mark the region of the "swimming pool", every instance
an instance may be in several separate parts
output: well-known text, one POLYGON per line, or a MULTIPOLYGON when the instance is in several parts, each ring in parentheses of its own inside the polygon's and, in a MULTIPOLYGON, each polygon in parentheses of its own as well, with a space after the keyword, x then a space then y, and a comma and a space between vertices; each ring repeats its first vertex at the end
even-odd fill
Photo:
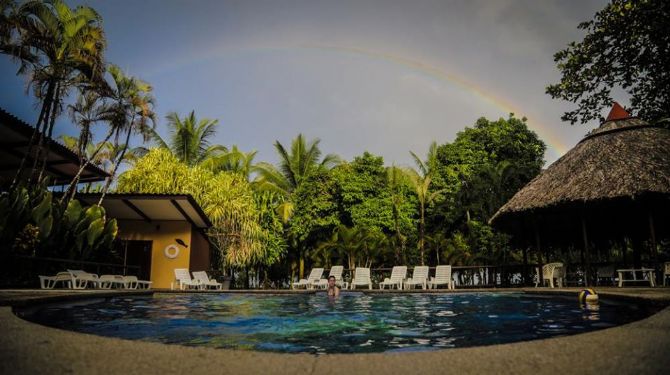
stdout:
POLYGON ((575 297, 544 296, 515 293, 384 294, 343 293, 338 299, 328 298, 324 293, 281 295, 215 294, 157 294, 152 296, 118 297, 45 305, 16 311, 17 315, 31 321, 49 326, 99 335, 172 344, 282 352, 343 353, 420 351, 515 342, 573 334, 611 327, 643 318, 653 313, 652 309, 632 303, 602 300, 597 307, 580 306, 575 297))

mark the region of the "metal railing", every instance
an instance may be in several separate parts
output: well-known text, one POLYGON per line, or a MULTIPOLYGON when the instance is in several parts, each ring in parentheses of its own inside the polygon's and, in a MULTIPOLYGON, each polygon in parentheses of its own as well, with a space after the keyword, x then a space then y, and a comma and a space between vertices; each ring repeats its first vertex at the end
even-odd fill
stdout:
POLYGON ((38 275, 51 275, 69 269, 82 269, 86 271, 100 275, 101 274, 140 275, 141 271, 140 266, 79 260, 45 257, 36 257, 20 255, 10 255, 2 257, 0 264, 1 275, 0 278, 0 287, 35 287, 39 286, 38 275))

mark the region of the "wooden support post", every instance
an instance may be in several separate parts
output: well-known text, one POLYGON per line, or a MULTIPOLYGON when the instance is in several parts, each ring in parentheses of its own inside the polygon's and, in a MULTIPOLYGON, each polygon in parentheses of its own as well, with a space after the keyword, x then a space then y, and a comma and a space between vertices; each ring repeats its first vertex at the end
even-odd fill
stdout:
POLYGON ((586 222, 583 212, 581 216, 581 221, 583 241, 583 246, 581 250, 581 260, 584 276, 586 286, 590 286, 589 268, 588 261, 588 238, 587 233, 586 222))
MULTIPOLYGON (((538 264, 539 270, 537 271, 538 273, 538 281, 541 285, 542 283, 542 272, 541 272, 543 264, 542 259, 541 244, 541 240, 539 230, 538 230, 536 222, 534 220, 533 224, 535 237, 535 241, 536 249, 538 257, 538 264)), ((545 264, 549 262, 548 255, 548 253, 545 260, 545 264)), ((531 279, 532 277, 533 272, 531 270, 531 279)))

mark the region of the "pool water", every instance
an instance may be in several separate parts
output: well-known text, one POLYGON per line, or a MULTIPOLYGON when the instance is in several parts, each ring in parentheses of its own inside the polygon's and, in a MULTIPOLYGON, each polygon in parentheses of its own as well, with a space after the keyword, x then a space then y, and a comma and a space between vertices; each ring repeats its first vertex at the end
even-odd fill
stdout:
POLYGON ((23 318, 49 326, 99 335, 172 344, 282 352, 343 353, 418 351, 507 343, 574 334, 615 326, 643 318, 653 313, 649 308, 631 303, 601 301, 597 306, 580 306, 576 297, 542 296, 514 293, 400 294, 378 294, 344 293, 334 300, 323 293, 286 295, 205 294, 155 294, 151 296, 123 297, 82 301, 65 304, 51 304, 16 312, 23 318))

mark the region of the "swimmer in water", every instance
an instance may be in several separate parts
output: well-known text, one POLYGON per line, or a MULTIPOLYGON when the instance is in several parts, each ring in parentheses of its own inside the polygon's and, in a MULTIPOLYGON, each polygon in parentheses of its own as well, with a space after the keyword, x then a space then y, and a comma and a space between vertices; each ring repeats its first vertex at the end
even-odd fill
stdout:
POLYGON ((329 276, 328 281, 328 285, 327 292, 328 296, 336 297, 339 296, 340 290, 340 289, 336 284, 336 278, 333 276, 329 276))

